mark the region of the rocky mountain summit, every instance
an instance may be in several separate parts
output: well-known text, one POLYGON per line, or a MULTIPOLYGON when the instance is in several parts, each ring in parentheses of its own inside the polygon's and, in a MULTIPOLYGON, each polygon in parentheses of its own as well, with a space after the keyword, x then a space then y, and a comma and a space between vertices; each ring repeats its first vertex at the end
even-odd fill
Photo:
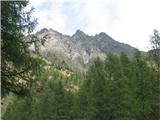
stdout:
POLYGON ((67 35, 63 35, 63 34, 53 30, 44 28, 35 34, 35 35, 40 39, 46 35, 47 35, 47 38, 44 44, 44 45, 39 46, 39 50, 40 54, 55 64, 65 64, 69 66, 72 70, 76 70, 84 72, 87 71, 91 64, 93 63, 94 59, 98 57, 103 60, 104 59, 106 54, 109 53, 117 54, 118 55, 122 52, 126 53, 127 55, 132 56, 132 55, 134 51, 136 49, 126 44, 121 43, 111 38, 110 36, 103 32, 99 33, 94 36, 90 36, 86 34, 82 31, 77 29, 76 33, 71 36, 67 35))

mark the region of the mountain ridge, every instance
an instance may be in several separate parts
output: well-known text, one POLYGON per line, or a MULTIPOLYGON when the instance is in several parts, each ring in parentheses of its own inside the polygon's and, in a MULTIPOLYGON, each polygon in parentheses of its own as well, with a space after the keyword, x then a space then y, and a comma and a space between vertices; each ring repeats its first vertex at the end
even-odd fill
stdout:
POLYGON ((86 72, 97 57, 98 57, 103 60, 104 60, 107 53, 112 53, 118 55, 122 52, 126 53, 128 56, 132 56, 134 52, 135 48, 127 44, 121 43, 115 40, 104 32, 102 32, 93 36, 88 35, 86 34, 82 31, 78 29, 72 36, 68 35, 65 35, 59 32, 52 29, 43 28, 35 34, 39 39, 40 39, 46 35, 47 35, 46 41, 45 42, 43 46, 41 44, 39 47, 39 53, 46 58, 55 64, 60 64, 65 62, 72 70, 76 70, 84 72, 86 72))

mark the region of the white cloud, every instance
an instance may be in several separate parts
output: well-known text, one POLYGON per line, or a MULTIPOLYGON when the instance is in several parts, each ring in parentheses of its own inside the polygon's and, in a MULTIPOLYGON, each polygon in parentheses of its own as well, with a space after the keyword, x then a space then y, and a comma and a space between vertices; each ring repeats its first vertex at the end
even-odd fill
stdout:
POLYGON ((47 1, 45 0, 30 0, 31 5, 37 8, 38 7, 42 5, 47 1))
POLYGON ((60 30, 60 31, 65 28, 66 24, 65 21, 66 23, 66 17, 62 10, 63 8, 63 4, 55 4, 57 5, 53 5, 48 9, 40 9, 34 13, 34 17, 37 18, 38 18, 38 23, 39 25, 37 26, 37 30, 39 30, 43 28, 53 28, 55 30, 60 30))
POLYGON ((39 19, 39 24, 37 30, 39 30, 42 28, 51 28, 58 31, 63 33, 72 35, 76 29, 81 29, 86 33, 92 35, 97 34, 100 32, 105 32, 115 39, 121 42, 127 43, 142 50, 146 50, 147 44, 148 46, 149 37, 152 33, 153 29, 160 27, 160 13, 159 15, 160 7, 159 8, 160 0, 98 0, 100 1, 94 0, 40 0, 42 1, 36 0, 31 0, 31 4, 36 8, 34 16, 39 19))
POLYGON ((118 22, 117 27, 114 32, 113 30, 114 33, 112 33, 115 37, 115 38, 120 40, 122 42, 129 43, 129 44, 134 46, 137 47, 142 50, 146 50, 147 47, 149 43, 149 35, 151 35, 153 30, 153 29, 158 28, 160 27, 160 16, 158 12, 159 11, 160 11, 159 5, 160 1, 158 0, 135 0, 122 0, 119 5, 118 12, 119 10, 119 24, 118 22))
POLYGON ((101 32, 106 32, 110 30, 114 29, 114 27, 116 24, 116 22, 118 15, 117 7, 118 3, 114 2, 107 3, 105 2, 94 2, 90 3, 91 2, 87 3, 83 10, 85 14, 87 23, 88 23, 84 29, 84 31, 88 33, 89 34, 95 34, 101 32))

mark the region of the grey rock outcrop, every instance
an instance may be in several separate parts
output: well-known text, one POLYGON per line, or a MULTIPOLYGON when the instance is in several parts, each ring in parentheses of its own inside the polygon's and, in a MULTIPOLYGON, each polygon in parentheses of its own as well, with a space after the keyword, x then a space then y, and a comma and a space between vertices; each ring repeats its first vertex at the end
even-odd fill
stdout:
POLYGON ((90 36, 86 34, 82 31, 77 29, 76 33, 71 36, 67 35, 63 35, 63 34, 53 30, 45 28, 35 34, 39 39, 46 35, 47 35, 47 38, 44 44, 44 46, 40 46, 40 54, 55 64, 59 64, 64 63, 68 65, 72 70, 76 70, 84 72, 87 71, 90 66, 93 62, 95 58, 99 57, 101 59, 105 59, 105 55, 108 53, 111 53, 119 55, 122 52, 126 53, 127 55, 132 56, 132 55, 134 51, 136 49, 126 44, 121 43, 116 41, 110 37, 110 36, 103 32, 94 36, 90 36))

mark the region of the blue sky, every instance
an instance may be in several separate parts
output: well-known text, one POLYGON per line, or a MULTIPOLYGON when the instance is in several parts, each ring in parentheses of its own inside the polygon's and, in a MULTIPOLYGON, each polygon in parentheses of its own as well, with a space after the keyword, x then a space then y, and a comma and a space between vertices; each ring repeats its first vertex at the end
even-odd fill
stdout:
POLYGON ((101 31, 106 33, 116 40, 120 42, 126 43, 138 48, 141 50, 147 50, 149 45, 149 36, 153 34, 153 29, 160 29, 160 15, 159 13, 160 9, 159 4, 160 6, 160 0, 30 0, 30 6, 33 6, 35 8, 34 17, 38 19, 39 24, 36 29, 37 31, 43 28, 51 28, 64 34, 71 35, 75 33, 77 29, 83 30, 86 34, 91 35, 99 34, 101 31))

